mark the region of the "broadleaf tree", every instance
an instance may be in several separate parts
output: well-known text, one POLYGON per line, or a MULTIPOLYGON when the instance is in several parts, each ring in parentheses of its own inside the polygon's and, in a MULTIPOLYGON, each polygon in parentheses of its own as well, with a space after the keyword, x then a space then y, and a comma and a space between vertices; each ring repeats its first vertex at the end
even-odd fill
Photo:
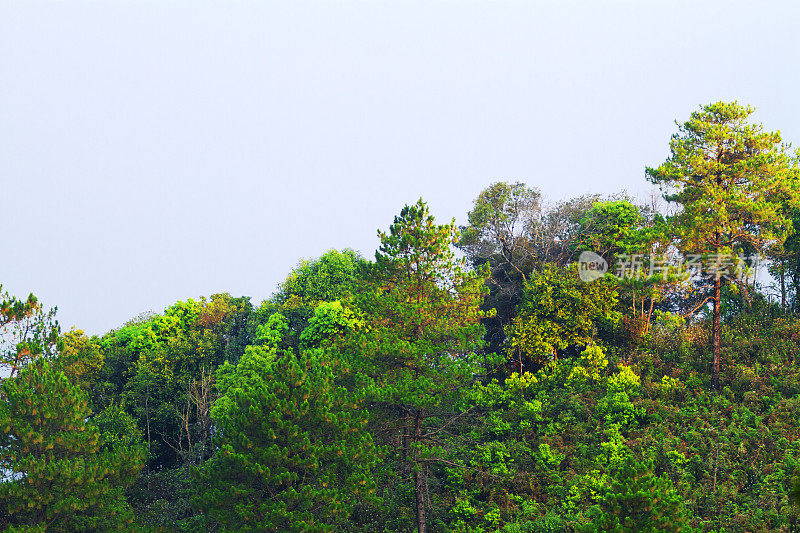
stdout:
POLYGON ((567 349, 572 348, 576 356, 583 348, 597 343, 598 330, 603 327, 613 329, 621 318, 621 313, 617 307, 618 298, 616 285, 608 276, 587 284, 580 280, 575 267, 561 268, 549 263, 541 273, 534 273, 525 285, 523 303, 519 306, 517 315, 505 329, 508 337, 507 348, 509 357, 517 363, 520 374, 531 364, 538 368, 555 359, 567 349))

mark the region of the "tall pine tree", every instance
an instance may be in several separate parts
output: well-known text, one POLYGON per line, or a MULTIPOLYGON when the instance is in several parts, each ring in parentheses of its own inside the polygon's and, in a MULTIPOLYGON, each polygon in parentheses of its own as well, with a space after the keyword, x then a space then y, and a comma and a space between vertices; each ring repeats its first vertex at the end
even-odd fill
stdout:
POLYGON ((360 306, 365 316, 366 327, 360 329, 355 345, 362 353, 365 374, 371 378, 369 392, 382 426, 379 430, 401 475, 413 477, 414 511, 416 524, 420 533, 427 531, 428 464, 442 457, 442 432, 459 414, 459 393, 473 382, 482 369, 483 357, 478 354, 483 332, 480 307, 484 295, 487 270, 469 271, 463 260, 456 259, 451 247, 457 242, 458 234, 454 222, 437 226, 426 204, 420 199, 415 205, 404 207, 386 233, 378 231, 381 242, 371 276, 371 290, 362 292, 360 306))
MULTIPOLYGON (((671 157, 658 168, 647 168, 648 180, 661 186, 666 200, 678 204, 681 210, 670 219, 679 249, 686 254, 705 254, 708 264, 725 265, 726 257, 743 254, 748 249, 764 253, 773 245, 782 241, 792 229, 787 209, 799 203, 796 157, 781 141, 780 132, 766 132, 761 125, 749 123, 749 118, 755 109, 734 103, 717 102, 692 113, 689 120, 680 126, 670 143, 671 157)), ((700 303, 713 303, 712 349, 713 353, 713 385, 719 388, 722 286, 727 281, 721 268, 711 273, 710 295, 700 303)))

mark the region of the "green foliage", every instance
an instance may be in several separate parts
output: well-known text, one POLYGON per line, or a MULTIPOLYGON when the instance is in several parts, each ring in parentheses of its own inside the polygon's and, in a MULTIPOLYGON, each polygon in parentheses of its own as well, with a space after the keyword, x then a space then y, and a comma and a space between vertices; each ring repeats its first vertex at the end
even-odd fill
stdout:
MULTIPOLYGON (((506 330, 523 300, 524 284, 531 277, 544 271, 549 263, 563 269, 576 258, 576 252, 589 243, 591 235, 603 233, 606 225, 602 217, 608 218, 616 213, 606 213, 599 206, 593 215, 594 205, 602 204, 598 195, 584 195, 544 208, 539 191, 520 183, 499 182, 491 185, 480 193, 468 215, 469 225, 462 229, 458 245, 474 267, 490 266, 490 276, 487 283, 490 290, 481 308, 488 314, 481 320, 486 329, 485 339, 490 353, 503 353, 507 344, 506 330)), ((493 375, 499 377, 507 375, 506 368, 486 368, 493 375)), ((510 358, 518 371, 525 362, 516 356, 510 358)), ((622 197, 610 199, 609 203, 623 202, 622 197)))
POLYGON ((573 382, 585 382, 591 380, 596 382, 600 380, 603 372, 608 365, 608 361, 606 356, 602 349, 598 346, 589 346, 581 353, 581 357, 578 364, 573 368, 568 377, 568 381, 573 382))
POLYGON ((332 341, 337 337, 347 334, 363 326, 363 321, 357 317, 353 310, 344 307, 339 300, 331 302, 322 302, 315 308, 314 313, 307 326, 300 335, 301 346, 306 347, 316 346, 326 341, 332 341))
POLYGON ((57 341, 60 330, 59 323, 55 320, 56 308, 46 310, 33 294, 29 294, 28 298, 24 300, 19 299, 5 292, 0 283, 0 368, 11 377, 30 362, 43 357, 47 358, 53 355, 53 348, 57 341))
POLYGON ((597 503, 589 511, 591 522, 583 529, 587 531, 608 532, 644 532, 655 533, 665 531, 679 532, 692 530, 687 525, 687 515, 683 508, 681 495, 675 489, 667 476, 656 476, 652 471, 652 465, 640 461, 628 454, 623 461, 614 469, 611 476, 605 476, 596 487, 594 499, 597 503))
POLYGON ((520 305, 517 315, 507 328, 509 355, 517 359, 524 358, 540 365, 558 356, 560 352, 572 347, 582 348, 597 342, 598 328, 613 328, 622 316, 616 307, 617 297, 614 283, 606 278, 590 283, 580 282, 574 269, 562 269, 548 264, 541 273, 535 273, 525 285, 524 302, 520 305))
POLYGON ((796 313, 800 308, 800 209, 790 204, 785 206, 785 210, 791 222, 791 230, 783 242, 776 242, 769 252, 769 258, 772 260, 768 266, 770 274, 780 282, 782 311, 789 309, 796 313))
POLYGON ((89 338, 81 330, 73 329, 60 338, 58 344, 58 362, 64 372, 70 379, 74 383, 81 387, 91 398, 101 394, 102 387, 101 378, 104 362, 101 344, 96 337, 89 338))
POLYGON ((57 328, 35 299, 0 298, 0 339, 4 361, 22 374, 0 382, 0 454, 5 474, 0 524, 9 531, 409 531, 536 532, 559 531, 788 531, 796 529, 800 495, 800 322, 791 314, 793 296, 783 307, 750 285, 719 286, 719 314, 687 320, 682 314, 708 296, 699 278, 689 290, 667 274, 617 284, 609 278, 581 283, 571 262, 581 250, 654 256, 676 246, 683 251, 769 251, 789 293, 796 289, 792 236, 784 222, 796 223, 794 159, 776 136, 746 123, 750 110, 733 104, 714 104, 696 112, 673 139, 671 160, 649 173, 683 209, 667 220, 623 197, 582 196, 543 210, 539 193, 521 183, 495 183, 480 194, 461 233, 451 224, 437 224, 423 201, 404 207, 381 239, 374 263, 346 250, 301 263, 255 312, 247 299, 222 294, 176 303, 160 314, 144 315, 98 339, 73 329, 54 344, 57 328), (715 347, 725 387, 713 390, 708 361, 715 347), (451 246, 457 243, 468 257, 457 259, 451 246))
MULTIPOLYGON (((421 199, 414 205, 404 207, 387 232, 379 232, 381 244, 370 272, 370 289, 362 292, 356 300, 365 324, 341 340, 342 349, 359 356, 354 360, 369 398, 376 406, 373 423, 388 427, 382 433, 380 442, 386 446, 386 457, 394 470, 385 477, 385 490, 413 496, 414 504, 404 499, 403 506, 414 510, 402 516, 424 531, 426 526, 426 480, 430 465, 448 455, 441 445, 440 429, 446 428, 448 420, 467 408, 462 401, 464 389, 468 388, 486 361, 478 352, 482 344, 483 328, 479 321, 485 314, 479 309, 485 290, 486 269, 469 271, 464 260, 456 259, 452 247, 458 236, 454 223, 438 225, 421 199)), ((396 523, 396 527, 408 528, 410 523, 396 523)))
POLYGON ((160 315, 152 315, 130 323, 98 340, 82 340, 80 336, 65 337, 62 357, 67 370, 72 373, 85 372, 87 379, 80 380, 91 393, 93 405, 100 409, 112 402, 122 400, 127 410, 135 419, 147 442, 149 454, 148 469, 179 466, 194 454, 190 448, 196 444, 207 451, 210 443, 210 431, 207 411, 211 397, 195 398, 199 387, 207 392, 211 389, 209 383, 200 384, 222 361, 237 361, 247 344, 252 344, 256 327, 250 323, 252 308, 248 298, 233 298, 225 293, 210 297, 174 303, 160 315), (99 342, 102 367, 97 376, 86 374, 85 367, 93 361, 92 351, 99 342))
POLYGON ((70 383, 66 375, 50 363, 42 362, 27 367, 16 377, 2 381, 3 402, 0 406, 0 427, 3 431, 3 444, 0 453, 6 479, 0 486, 0 498, 12 525, 46 527, 61 531, 84 531, 119 527, 132 519, 131 509, 123 497, 124 490, 132 484, 144 461, 144 452, 128 419, 118 411, 106 411, 97 419, 102 430, 92 421, 87 398, 80 388, 70 383))
POLYGON ((192 467, 183 466, 175 468, 167 468, 156 471, 143 472, 129 492, 129 499, 136 512, 135 525, 142 531, 182 531, 191 532, 208 530, 204 516, 198 513, 192 502, 197 490, 197 479, 192 473, 192 467))
POLYGON ((596 252, 610 261, 617 253, 634 253, 641 252, 644 244, 651 240, 649 235, 645 232, 647 222, 639 208, 627 200, 596 201, 580 220, 580 240, 576 248, 578 252, 586 250, 596 252))
POLYGON ((660 167, 647 169, 648 179, 662 186, 668 201, 678 203, 682 208, 671 220, 682 249, 688 252, 723 251, 748 243, 760 251, 772 239, 782 240, 791 230, 791 224, 787 217, 786 206, 797 204, 797 174, 795 155, 782 143, 779 132, 765 132, 761 126, 747 122, 754 109, 734 103, 717 102, 692 113, 690 119, 679 127, 679 132, 670 141, 671 157, 660 167))
POLYGON ((789 493, 792 504, 796 506, 800 506, 800 475, 796 475, 792 477, 790 493, 789 493))
POLYGON ((287 277, 272 300, 277 303, 289 306, 303 305, 312 309, 320 302, 328 302, 342 299, 354 292, 356 284, 356 274, 364 261, 356 251, 346 249, 341 251, 330 250, 315 260, 305 260, 287 277))
POLYGON ((251 345, 236 366, 227 364, 221 368, 217 383, 221 394, 210 413, 219 430, 218 451, 199 473, 197 503, 213 526, 228 531, 304 531, 331 530, 338 524, 346 523, 354 506, 374 489, 368 474, 375 461, 371 436, 364 431, 369 414, 359 405, 359 399, 335 384, 335 373, 342 370, 331 353, 322 351, 304 353, 296 357, 290 353, 279 354, 273 349, 251 345))
POLYGON ((283 341, 289 329, 288 320, 281 313, 276 313, 269 316, 266 323, 258 326, 256 332, 256 344, 264 346, 274 349, 285 348, 283 341))
POLYGON ((456 260, 451 248, 457 236, 454 224, 436 225, 425 204, 420 200, 416 205, 404 207, 388 233, 379 232, 381 243, 372 274, 374 290, 363 295, 359 302, 367 326, 355 335, 364 355, 365 373, 377 377, 371 392, 376 400, 415 409, 433 408, 441 404, 445 396, 470 380, 480 371, 482 359, 475 352, 482 344, 480 319, 483 315, 479 308, 484 290, 485 271, 468 271, 463 260, 456 260))
MULTIPOLYGON (((692 113, 689 120, 680 126, 670 143, 671 157, 658 168, 647 168, 648 179, 661 186, 666 200, 676 203, 680 208, 669 220, 676 244, 681 252, 688 254, 744 255, 750 252, 766 254, 778 243, 782 243, 793 230, 790 211, 800 206, 800 194, 796 154, 791 153, 777 132, 765 132, 762 126, 747 121, 755 110, 735 103, 716 102, 692 113)), ((705 273, 713 279, 707 288, 712 291, 708 299, 713 302, 714 326, 712 330, 713 370, 713 385, 720 387, 720 324, 722 309, 721 289, 727 278, 717 273, 705 273)))
POLYGON ((541 210, 540 204, 541 196, 538 190, 532 189, 519 182, 512 184, 501 182, 492 185, 480 193, 472 210, 468 215, 469 225, 461 232, 458 245, 472 257, 493 258, 495 263, 507 266, 523 276, 531 269, 531 263, 534 259, 534 251, 528 240, 531 230, 538 220, 541 210))

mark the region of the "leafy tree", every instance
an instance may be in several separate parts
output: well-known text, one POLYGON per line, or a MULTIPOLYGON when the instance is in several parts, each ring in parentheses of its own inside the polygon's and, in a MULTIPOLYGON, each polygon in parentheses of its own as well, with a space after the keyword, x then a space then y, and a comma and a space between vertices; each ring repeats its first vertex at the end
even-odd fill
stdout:
MULTIPOLYGON (((133 518, 124 497, 124 492, 133 482, 144 461, 144 451, 134 437, 108 422, 113 413, 107 412, 99 422, 107 429, 103 433, 91 420, 92 415, 86 396, 78 386, 70 383, 66 375, 49 362, 43 361, 27 366, 17 377, 2 381, 2 402, 0 406, 0 427, 3 432, 0 456, 5 478, 0 487, 0 500, 9 517, 8 525, 33 526, 60 531, 83 531, 106 527, 116 519, 116 527, 133 518)), ((126 431, 133 430, 129 422, 126 431)), ((125 416, 118 413, 117 420, 125 416)))
POLYGON ((237 365, 226 364, 218 371, 218 385, 221 395, 214 405, 211 415, 217 425, 219 449, 201 472, 197 485, 199 492, 197 503, 207 516, 210 527, 219 527, 226 531, 323 531, 346 523, 355 504, 374 490, 369 473, 374 464, 374 449, 370 435, 364 432, 368 415, 364 409, 358 407, 359 399, 334 383, 337 373, 347 371, 338 365, 336 356, 323 351, 312 351, 296 356, 288 352, 278 353, 274 347, 250 346, 237 365))
MULTIPOLYGON (((661 186, 666 199, 679 205, 680 211, 670 219, 678 247, 683 253, 714 254, 712 261, 725 255, 741 254, 748 248, 764 254, 774 241, 782 241, 792 229, 785 206, 798 204, 796 159, 782 143, 779 132, 765 132, 762 126, 747 122, 754 109, 735 103, 716 102, 692 113, 689 120, 680 126, 670 143, 671 157, 658 168, 646 168, 649 180, 661 186)), ((712 273, 712 292, 702 303, 710 301, 713 305, 712 347, 714 360, 713 385, 719 388, 721 291, 725 279, 719 271, 712 273)))
POLYGON ((539 224, 542 215, 541 198, 540 192, 521 183, 499 182, 491 185, 481 192, 474 202, 474 207, 468 214, 468 226, 461 229, 458 245, 464 252, 473 266, 478 267, 486 264, 490 267, 489 292, 483 304, 483 310, 495 309, 497 314, 483 318, 489 351, 499 352, 505 339, 503 329, 513 315, 522 295, 522 285, 537 264, 536 249, 532 241, 531 236, 539 224))
POLYGON ((611 264, 615 256, 622 253, 641 253, 647 246, 649 240, 642 230, 649 224, 640 208, 627 200, 596 201, 579 221, 580 227, 580 235, 576 250, 581 251, 587 250, 592 251, 602 256, 611 264))
POLYGON ((236 361, 255 334, 251 320, 253 312, 249 298, 233 298, 227 294, 216 294, 208 298, 178 302, 165 310, 163 314, 145 316, 109 333, 99 340, 103 362, 101 382, 96 388, 103 392, 95 395, 99 407, 121 399, 145 436, 150 456, 144 478, 158 468, 178 466, 189 460, 195 461, 199 456, 193 448, 209 450, 210 438, 210 422, 207 417, 207 407, 212 401, 211 378, 215 369, 225 360, 236 361))
POLYGON ((452 416, 458 417, 459 394, 474 381, 484 360, 477 352, 482 343, 481 305, 487 270, 468 271, 464 260, 456 259, 451 248, 458 238, 455 223, 437 225, 421 198, 416 204, 404 207, 387 232, 378 231, 381 243, 371 275, 372 291, 364 291, 359 301, 366 325, 351 338, 351 350, 361 353, 362 374, 369 378, 368 393, 379 412, 380 430, 396 462, 398 475, 413 477, 414 517, 419 532, 427 531, 427 481, 428 464, 442 457, 443 451, 438 448, 442 431, 452 416))
POLYGON ((597 343, 598 327, 612 328, 622 317, 616 307, 618 299, 614 282, 607 278, 584 284, 578 277, 575 268, 566 269, 547 264, 542 273, 534 274, 525 285, 524 302, 520 305, 517 315, 507 328, 509 355, 516 360, 521 370, 527 361, 539 366, 555 358, 570 347, 581 348, 597 343))
POLYGON ((791 486, 789 496, 790 494, 790 499, 793 505, 800 507, 800 476, 797 472, 791 479, 791 486))
MULTIPOLYGON (((557 203, 545 210, 535 238, 538 243, 539 271, 543 268, 545 264, 552 263, 562 267, 566 266, 578 258, 576 251, 585 238, 585 232, 594 228, 585 225, 588 215, 596 204, 605 201, 597 194, 588 194, 557 203)), ((623 195, 615 195, 606 200, 610 202, 628 199, 623 195)))
POLYGON ((215 353, 213 361, 216 365, 224 361, 236 362, 243 353, 247 345, 251 344, 253 306, 249 297, 233 297, 227 293, 213 294, 208 300, 204 297, 200 298, 198 315, 195 328, 198 333, 204 334, 212 339, 210 343, 215 353))
POLYGON ((304 260, 292 271, 273 296, 262 304, 257 314, 260 323, 264 323, 270 314, 277 312, 287 318, 291 335, 285 339, 291 346, 300 347, 300 334, 306 327, 319 303, 337 301, 346 302, 358 291, 361 284, 362 270, 367 262, 356 252, 350 249, 340 250, 330 250, 316 260, 304 260))
POLYGON ((317 303, 324 301, 332 301, 343 298, 353 291, 356 273, 364 261, 357 252, 350 249, 340 250, 330 250, 317 259, 301 261, 297 267, 280 286, 278 291, 272 299, 277 303, 285 303, 293 300, 296 304, 311 305, 312 310, 317 303))
POLYGON ((339 300, 331 302, 322 302, 315 308, 313 317, 309 321, 308 325, 302 332, 300 336, 301 346, 306 347, 314 347, 326 342, 332 342, 337 338, 363 326, 363 321, 357 317, 356 313, 351 309, 344 307, 339 300))
POLYGON ((96 397, 102 394, 102 386, 101 382, 104 359, 100 342, 96 337, 88 338, 81 329, 73 329, 60 337, 58 344, 58 360, 62 369, 72 382, 80 386, 89 396, 93 404, 102 405, 102 401, 96 397))
POLYGON ((476 200, 473 210, 468 213, 469 224, 460 234, 459 245, 471 257, 477 259, 491 260, 496 269, 512 271, 524 280, 531 268, 534 260, 534 250, 530 242, 530 237, 541 216, 541 196, 538 190, 533 189, 519 182, 513 184, 498 182, 483 190, 476 200))
POLYGON ((576 251, 581 252, 586 250, 598 253, 606 259, 612 272, 618 275, 618 290, 621 306, 630 308, 630 313, 622 318, 624 338, 630 348, 636 348, 644 335, 648 333, 656 305, 664 301, 666 297, 678 291, 685 279, 669 262, 668 253, 670 249, 671 239, 663 216, 655 212, 655 207, 636 206, 627 198, 595 202, 580 221, 580 237, 576 251), (635 272, 622 272, 630 265, 639 260, 643 268, 635 272))
MULTIPOLYGON (((506 343, 506 329, 523 300, 524 284, 532 275, 543 270, 549 262, 564 267, 574 260, 582 245, 589 245, 589 236, 597 236, 601 233, 610 234, 610 228, 602 227, 601 221, 623 227, 624 209, 601 211, 592 207, 600 202, 599 195, 585 195, 547 207, 543 207, 540 193, 524 184, 500 182, 493 184, 480 193, 468 215, 469 225, 463 228, 458 245, 465 253, 474 266, 490 265, 490 292, 482 307, 486 312, 494 308, 497 313, 483 319, 489 351, 499 353, 503 351, 506 343), (619 215, 620 220, 610 221, 612 215, 619 215)), ((609 201, 612 206, 616 200, 609 201)))
POLYGON ((788 307, 795 313, 800 305, 800 209, 794 208, 787 209, 791 220, 792 231, 781 243, 770 250, 769 257, 772 261, 769 267, 769 273, 778 278, 781 294, 781 310, 786 313, 788 307))

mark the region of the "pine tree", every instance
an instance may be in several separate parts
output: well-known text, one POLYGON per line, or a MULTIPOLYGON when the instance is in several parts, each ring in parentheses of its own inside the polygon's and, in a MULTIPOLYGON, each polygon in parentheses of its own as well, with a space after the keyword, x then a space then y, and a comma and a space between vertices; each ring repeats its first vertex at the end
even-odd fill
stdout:
POLYGON ((218 385, 221 395, 212 408, 212 417, 217 424, 219 450, 199 474, 197 504, 206 513, 210 525, 228 531, 327 531, 348 520, 353 506, 372 491, 372 483, 368 475, 375 462, 372 438, 364 431, 368 414, 358 407, 358 399, 335 384, 335 375, 344 372, 333 355, 319 350, 296 356, 290 352, 277 353, 274 347, 250 346, 236 366, 227 364, 218 371, 218 385))
POLYGON ((56 308, 46 310, 34 295, 30 293, 26 300, 21 300, 5 292, 0 283, 0 366, 3 374, 12 377, 26 365, 30 362, 42 357, 52 356, 52 349, 58 339, 60 328, 57 320, 55 320, 56 308))
MULTIPOLYGON (((690 119, 681 126, 670 142, 671 157, 658 168, 646 168, 649 180, 663 187, 666 200, 679 204, 681 210, 670 219, 679 249, 686 254, 708 254, 710 263, 717 263, 726 256, 741 255, 748 249, 763 253, 776 243, 781 242, 792 230, 788 209, 797 205, 800 199, 795 155, 781 142, 780 132, 764 132, 762 126, 747 122, 754 109, 734 103, 717 102, 692 113, 690 119)), ((722 271, 710 272, 712 294, 701 302, 701 306, 710 301, 713 305, 713 385, 719 388, 722 287, 726 280, 722 271)))
POLYGON ((612 476, 597 490, 598 505, 590 509, 590 514, 594 514, 592 522, 585 530, 590 531, 617 532, 621 533, 634 532, 677 532, 691 530, 687 525, 688 519, 681 496, 667 476, 658 476, 653 473, 651 464, 637 460, 628 454, 619 466, 613 468, 612 476))
POLYGON ((142 447, 129 441, 111 442, 92 421, 92 413, 85 393, 76 385, 71 384, 66 375, 51 362, 40 361, 28 365, 17 377, 3 380, 0 407, 0 428, 2 432, 0 458, 6 481, 0 485, 0 500, 9 517, 9 525, 30 526, 61 531, 80 531, 109 525, 109 516, 120 520, 131 518, 130 509, 124 499, 124 490, 132 484, 143 463, 144 451, 142 447))
POLYGON ((427 530, 428 463, 440 457, 438 447, 443 428, 459 414, 459 393, 472 383, 481 371, 484 361, 477 351, 482 344, 481 303, 485 293, 486 270, 468 271, 464 261, 456 259, 451 248, 456 242, 458 234, 454 224, 436 225, 424 201, 420 200, 414 205, 404 207, 387 233, 379 232, 381 242, 372 273, 372 290, 362 292, 360 306, 365 315, 366 326, 359 331, 353 348, 362 352, 363 373, 372 379, 368 392, 385 425, 381 432, 385 436, 402 475, 413 476, 415 517, 418 530, 423 533, 427 530))

